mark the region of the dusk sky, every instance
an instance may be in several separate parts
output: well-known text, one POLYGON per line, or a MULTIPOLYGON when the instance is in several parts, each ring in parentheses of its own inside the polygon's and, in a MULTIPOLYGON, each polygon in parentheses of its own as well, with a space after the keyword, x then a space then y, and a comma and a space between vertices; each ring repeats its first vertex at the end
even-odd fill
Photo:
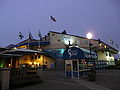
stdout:
POLYGON ((107 42, 107 38, 110 37, 114 42, 119 44, 119 48, 120 46, 120 0, 0 0, 0 46, 6 46, 10 44, 17 44, 18 42, 18 33, 19 31, 23 33, 24 37, 25 37, 24 40, 28 38, 28 33, 29 29, 35 39, 38 39, 38 31, 40 30, 43 36, 49 32, 50 31, 62 32, 63 30, 67 30, 67 33, 70 34, 79 36, 86 37, 87 32, 89 32, 93 33, 93 37, 94 39, 98 39, 99 38, 105 42, 107 42), (55 18, 57 22, 51 22, 50 18, 50 14, 51 15, 55 18))

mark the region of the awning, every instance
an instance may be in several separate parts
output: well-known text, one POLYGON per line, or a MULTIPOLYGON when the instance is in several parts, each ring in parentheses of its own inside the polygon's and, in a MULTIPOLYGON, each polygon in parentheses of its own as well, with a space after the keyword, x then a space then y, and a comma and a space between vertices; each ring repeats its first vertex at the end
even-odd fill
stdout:
POLYGON ((0 54, 0 56, 5 56, 9 57, 14 56, 18 56, 18 57, 22 55, 19 54, 0 54))
MULTIPOLYGON (((19 44, 19 46, 28 45, 28 44, 31 45, 40 45, 38 44, 43 45, 47 45, 51 43, 48 41, 44 41, 40 42, 42 41, 38 42, 39 41, 35 42, 31 42, 27 43, 19 44)), ((18 46, 17 44, 16 47, 18 46)))
POLYGON ((47 55, 48 55, 56 59, 62 59, 63 57, 63 52, 66 50, 62 49, 50 49, 42 51, 47 55))
POLYGON ((42 52, 34 50, 26 49, 15 49, 13 50, 7 50, 3 52, 0 53, 0 55, 4 54, 5 55, 12 55, 10 56, 15 55, 22 55, 26 54, 39 53, 41 54, 42 52))
POLYGON ((90 50, 83 49, 83 48, 72 47, 64 51, 63 56, 64 61, 65 60, 78 59, 97 59, 97 54, 95 52, 91 52, 90 54, 90 50))

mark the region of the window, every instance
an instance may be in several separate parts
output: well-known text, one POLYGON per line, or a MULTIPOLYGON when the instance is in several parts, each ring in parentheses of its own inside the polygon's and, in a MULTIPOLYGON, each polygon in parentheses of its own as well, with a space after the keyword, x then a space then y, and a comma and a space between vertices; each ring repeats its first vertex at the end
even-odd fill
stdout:
POLYGON ((44 63, 47 64, 47 61, 44 63))
POLYGON ((24 60, 27 60, 27 58, 24 58, 24 60))
POLYGON ((108 52, 106 52, 106 56, 108 56, 108 52))
POLYGON ((38 55, 38 58, 41 58, 41 55, 38 55))
POLYGON ((49 36, 50 34, 51 33, 46 34, 49 36))
POLYGON ((111 54, 109 54, 109 57, 111 57, 111 54))
POLYGON ((34 56, 31 56, 31 60, 35 59, 34 58, 34 56))
POLYGON ((52 34, 52 36, 55 36, 55 34, 52 34))
POLYGON ((104 53, 104 51, 101 52, 104 53))
POLYGON ((37 55, 35 55, 35 59, 37 59, 37 55))
POLYGON ((60 41, 60 39, 57 40, 60 41))

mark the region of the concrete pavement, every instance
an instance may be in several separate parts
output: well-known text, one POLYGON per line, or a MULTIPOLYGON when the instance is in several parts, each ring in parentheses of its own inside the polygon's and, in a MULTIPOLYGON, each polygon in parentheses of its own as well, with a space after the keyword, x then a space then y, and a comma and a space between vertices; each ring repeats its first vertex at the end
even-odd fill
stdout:
POLYGON ((80 79, 66 79, 64 76, 64 72, 62 71, 44 71, 43 73, 44 79, 45 81, 41 84, 34 85, 21 88, 17 89, 14 90, 28 90, 26 89, 33 90, 62 90, 60 89, 65 90, 67 89, 72 90, 120 90, 120 84, 119 86, 120 80, 119 82, 120 78, 120 71, 110 71, 98 72, 96 76, 96 81, 92 81, 92 82, 86 80, 80 79))

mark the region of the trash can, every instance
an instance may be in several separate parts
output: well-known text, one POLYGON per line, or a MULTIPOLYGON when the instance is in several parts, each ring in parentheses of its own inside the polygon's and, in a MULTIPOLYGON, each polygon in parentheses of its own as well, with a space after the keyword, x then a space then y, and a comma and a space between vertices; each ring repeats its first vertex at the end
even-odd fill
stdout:
POLYGON ((37 67, 37 75, 40 77, 41 81, 42 83, 43 81, 43 71, 42 67, 37 67))
POLYGON ((8 90, 9 88, 10 74, 10 69, 8 68, 1 68, 0 71, 0 90, 8 90))

